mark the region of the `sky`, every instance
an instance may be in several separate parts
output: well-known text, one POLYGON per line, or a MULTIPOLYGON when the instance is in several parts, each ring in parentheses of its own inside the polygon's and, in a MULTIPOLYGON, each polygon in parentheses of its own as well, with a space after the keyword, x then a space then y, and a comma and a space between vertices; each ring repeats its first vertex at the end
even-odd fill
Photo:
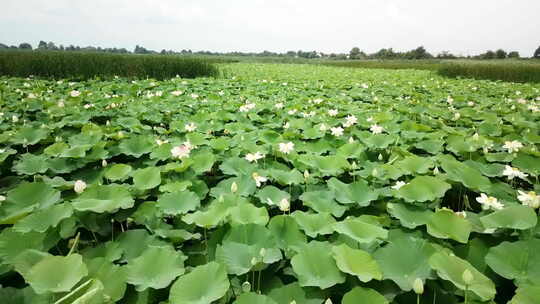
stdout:
POLYGON ((265 50, 276 52, 285 52, 289 50, 320 51, 326 53, 345 53, 355 46, 368 53, 391 47, 395 50, 402 51, 413 49, 421 45, 434 54, 445 51, 463 55, 473 55, 500 48, 510 51, 519 51, 522 56, 531 56, 540 44, 540 0, 336 0, 330 1, 308 0, 81 0, 0 0, 0 43, 12 45, 28 42, 35 47, 41 39, 65 45, 116 47, 132 50, 137 44, 153 50, 170 49, 178 51, 185 49, 227 52, 231 51, 258 52, 265 50))

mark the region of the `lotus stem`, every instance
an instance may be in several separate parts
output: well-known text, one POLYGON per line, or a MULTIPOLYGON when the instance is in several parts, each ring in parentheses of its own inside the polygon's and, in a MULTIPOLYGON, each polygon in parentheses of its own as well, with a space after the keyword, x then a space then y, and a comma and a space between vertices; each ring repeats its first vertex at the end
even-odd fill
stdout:
POLYGON ((78 243, 80 238, 80 232, 78 232, 67 256, 70 256, 73 252, 77 246, 78 243))

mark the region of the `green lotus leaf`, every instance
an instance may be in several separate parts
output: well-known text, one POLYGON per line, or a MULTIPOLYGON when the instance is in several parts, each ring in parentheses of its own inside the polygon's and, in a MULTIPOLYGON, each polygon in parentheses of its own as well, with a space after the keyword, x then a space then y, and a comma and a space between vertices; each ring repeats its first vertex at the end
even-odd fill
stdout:
POLYGON ((31 232, 29 231, 45 232, 48 228, 52 227, 56 227, 62 220, 70 217, 73 213, 73 209, 71 205, 67 204, 59 204, 57 205, 53 205, 35 212, 18 221, 13 228, 15 231, 22 232, 31 232))
POLYGON ((335 219, 331 215, 330 213, 311 213, 299 211, 292 212, 292 216, 302 230, 309 236, 313 238, 320 234, 321 235, 332 234, 334 231, 334 223, 336 223, 335 219))
POLYGON ((492 163, 484 163, 476 161, 470 160, 466 160, 464 163, 465 165, 473 168, 477 170, 482 174, 489 177, 496 177, 501 176, 504 169, 504 166, 500 164, 492 163))
POLYGON ((335 216, 339 217, 343 215, 347 209, 347 208, 338 204, 334 199, 334 193, 330 191, 312 191, 308 192, 304 192, 300 197, 304 204, 304 205, 308 206, 315 211, 319 213, 330 213, 335 216))
POLYGON ((229 209, 229 223, 233 226, 237 225, 241 225, 253 223, 254 224, 265 225, 269 222, 269 217, 267 209, 263 207, 259 208, 249 203, 242 203, 229 209))
POLYGON ((160 169, 156 167, 147 167, 149 168, 140 169, 133 172, 133 180, 135 188, 142 190, 146 190, 154 188, 158 186, 161 182, 161 176, 160 169))
POLYGON ((388 244, 376 250, 373 256, 377 262, 383 274, 383 279, 389 279, 395 282, 402 290, 407 291, 412 289, 414 280, 417 278, 424 280, 430 277, 431 271, 428 262, 431 255, 436 251, 430 242, 413 234, 409 234, 398 230, 394 230, 389 233, 388 244))
POLYGON ((481 217, 480 220, 483 226, 487 229, 498 228, 502 228, 524 230, 529 229, 536 226, 537 222, 537 216, 535 210, 527 206, 519 205, 513 205, 494 212, 490 214, 481 217))
POLYGON ((337 155, 330 156, 313 156, 312 165, 315 169, 323 174, 323 176, 335 176, 339 175, 343 173, 344 169, 349 167, 349 164, 345 158, 337 155))
POLYGON ((124 164, 116 164, 107 168, 104 175, 106 178, 112 181, 120 181, 124 180, 129 177, 131 172, 132 172, 132 168, 130 165, 124 164))
POLYGON ((388 213, 393 217, 399 219, 401 225, 406 228, 413 229, 419 226, 428 224, 430 222, 431 218, 434 213, 428 209, 408 204, 396 203, 387 203, 387 209, 388 213))
POLYGON ((185 181, 179 181, 167 183, 160 186, 159 189, 160 192, 180 192, 184 191, 189 187, 193 185, 192 181, 187 180, 185 181))
POLYGON ((402 170, 407 174, 413 174, 417 173, 420 174, 424 174, 428 172, 434 165, 433 159, 424 157, 413 156, 409 156, 395 163, 395 166, 399 167, 402 170))
POLYGON ((430 140, 426 140, 415 143, 415 147, 423 150, 435 155, 439 153, 443 150, 443 146, 445 142, 441 140, 432 139, 430 140))
POLYGON ((23 252, 28 249, 42 250, 44 247, 44 242, 46 235, 42 233, 34 232, 28 232, 26 233, 18 232, 11 228, 6 228, 1 231, 0 236, 0 264, 12 264, 19 254, 23 252))
POLYGON ((167 287, 175 278, 184 273, 184 260, 187 258, 169 246, 158 247, 150 246, 138 257, 130 261, 127 266, 127 282, 136 286, 137 291, 141 291, 148 288, 159 289, 167 287))
POLYGON ((90 279, 83 283, 78 286, 69 293, 58 300, 59 301, 53 302, 56 304, 76 304, 80 303, 91 304, 95 304, 104 303, 107 299, 104 293, 104 287, 100 280, 90 279))
POLYGON ((320 304, 323 300, 319 298, 315 297, 317 295, 313 292, 307 292, 297 283, 299 282, 295 282, 290 284, 278 287, 271 290, 267 295, 279 304, 289 304, 293 301, 296 301, 297 304, 320 304))
POLYGON ((270 169, 268 172, 269 177, 270 177, 275 180, 281 185, 298 185, 304 183, 304 178, 302 174, 296 169, 288 170, 290 171, 274 169, 270 169))
POLYGON ((518 153, 518 156, 514 159, 512 161, 512 166, 516 167, 522 171, 534 176, 539 176, 540 174, 540 157, 537 155, 535 156, 527 154, 522 153, 518 153))
POLYGON ((31 250, 27 250, 16 258, 15 264, 15 268, 38 294, 42 294, 52 292, 56 293, 61 292, 69 292, 88 272, 86 265, 82 262, 82 256, 75 254, 67 256, 55 256, 31 250))
POLYGON ((127 139, 122 140, 118 147, 120 152, 124 154, 129 156, 133 156, 138 158, 145 154, 147 154, 151 152, 154 143, 149 136, 138 135, 127 139))
POLYGON ((267 204, 273 206, 278 206, 278 203, 284 199, 286 199, 290 202, 290 194, 274 186, 265 186, 265 187, 258 191, 256 195, 262 203, 267 204))
POLYGON ((354 218, 350 217, 340 222, 334 223, 334 230, 337 232, 348 236, 360 243, 370 243, 378 239, 386 239, 388 235, 388 231, 375 224, 365 221, 361 218, 354 218))
POLYGON ((446 173, 449 179, 457 182, 461 182, 466 187, 480 191, 487 191, 491 185, 491 183, 488 178, 484 176, 476 169, 472 167, 458 161, 447 155, 439 156, 439 160, 442 168, 446 173))
POLYGON ((103 257, 98 257, 85 262, 88 268, 88 275, 94 278, 100 282, 108 282, 103 287, 102 293, 112 301, 118 301, 123 298, 126 290, 127 272, 126 267, 116 265, 109 261, 103 257))
POLYGON ((359 287, 355 287, 345 294, 344 295, 341 303, 344 304, 369 303, 372 304, 387 304, 390 302, 386 298, 374 289, 359 287))
POLYGON ((467 290, 474 293, 484 301, 485 301, 495 298, 496 291, 494 283, 487 277, 475 268, 468 262, 452 254, 441 251, 432 254, 429 260, 429 264, 437 273, 440 278, 450 281, 458 288, 462 290, 467 290), (462 277, 465 270, 469 270, 473 277, 472 282, 467 285, 462 277))
POLYGON ((540 286, 536 285, 527 285, 523 286, 519 286, 514 297, 512 299, 508 304, 535 304, 538 300, 540 297, 540 286))
POLYGON ((212 187, 210 194, 214 197, 219 197, 223 195, 232 194, 231 188, 233 181, 237 186, 237 194, 246 197, 251 196, 255 192, 257 188, 254 179, 250 176, 242 176, 221 180, 213 189, 212 187))
POLYGON ((185 214, 189 212, 197 209, 200 205, 200 200, 198 196, 194 193, 190 191, 182 191, 180 192, 176 192, 168 193, 161 195, 158 199, 157 206, 164 214, 169 215, 174 215, 185 214))
POLYGON ((300 252, 291 259, 291 263, 294 273, 298 276, 298 281, 301 286, 311 286, 318 287, 322 289, 328 288, 337 284, 343 283, 345 280, 345 276, 339 271, 333 258, 332 257, 332 248, 330 244, 326 242, 313 241, 303 247, 300 252))
POLYGON ((381 149, 385 149, 391 144, 397 140, 394 136, 382 134, 373 134, 369 133, 369 135, 363 136, 359 138, 370 148, 381 149))
POLYGON ((245 175, 246 176, 250 176, 256 170, 255 166, 244 159, 236 157, 237 158, 230 158, 223 162, 219 167, 221 171, 225 174, 230 175, 241 176, 245 175))
POLYGON ((195 267, 191 272, 180 277, 172 286, 170 290, 169 301, 172 304, 209 304, 223 297, 226 293, 230 286, 230 284, 225 269, 225 267, 215 262, 210 262, 207 264, 195 267))
POLYGON ((170 244, 157 238, 156 236, 150 234, 144 229, 131 229, 122 233, 115 242, 117 245, 106 246, 107 253, 105 256, 113 256, 113 261, 117 259, 119 254, 123 257, 121 261, 128 262, 138 257, 150 246, 157 247, 162 247, 169 246, 170 244), (146 246, 141 246, 142 243, 146 246))
POLYGON ((362 181, 358 181, 351 184, 347 184, 342 182, 335 178, 331 178, 327 183, 330 189, 334 192, 335 198, 337 201, 343 204, 349 204, 356 203, 361 207, 368 206, 370 202, 377 199, 379 195, 379 193, 368 186, 366 182, 362 181))
POLYGON ((409 202, 421 202, 432 201, 438 198, 443 197, 447 190, 448 190, 452 187, 449 184, 435 177, 427 176, 417 176, 407 184, 401 187, 397 192, 397 196, 409 202))
POLYGON ((225 202, 221 202, 218 200, 214 200, 206 210, 199 210, 193 213, 187 214, 182 217, 182 220, 188 224, 195 224, 200 227, 209 228, 217 226, 221 222, 227 218, 231 205, 225 202))
POLYGON ((272 217, 268 225, 268 229, 269 229, 276 240, 278 245, 282 249, 292 249, 296 251, 300 248, 307 243, 306 236, 301 232, 297 223, 293 217, 285 215, 278 215, 272 217))
POLYGON ((445 209, 439 209, 431 216, 431 220, 427 224, 427 232, 431 235, 438 238, 447 239, 449 238, 462 243, 467 243, 468 241, 469 235, 472 229, 472 225, 469 221, 458 215, 451 210, 445 209))
POLYGON ((540 252, 540 240, 536 239, 531 239, 513 242, 503 242, 497 246, 490 248, 488 253, 485 258, 487 265, 498 274, 505 278, 518 281, 515 283, 519 286, 526 283, 535 284, 540 280, 540 252))
POLYGON ((353 249, 344 244, 332 247, 333 256, 339 269, 343 272, 356 276, 363 282, 368 282, 373 279, 380 280, 382 279, 382 274, 377 263, 368 252, 358 249, 353 249))
POLYGON ((0 204, 0 224, 12 224, 21 218, 26 214, 37 208, 46 208, 51 206, 60 201, 60 192, 45 183, 39 182, 27 183, 29 182, 24 182, 8 192, 6 201, 0 204))
POLYGON ((12 168, 20 175, 33 175, 39 173, 45 173, 48 169, 47 161, 47 157, 43 155, 34 155, 29 153, 25 153, 20 156, 20 158, 12 168))
POLYGON ((48 137, 49 131, 43 128, 28 126, 29 127, 24 127, 18 130, 11 139, 12 144, 20 144, 24 146, 33 145, 48 137))
POLYGON ((200 174, 209 171, 213 166, 216 160, 216 158, 214 154, 208 151, 200 153, 194 155, 192 159, 193 159, 193 163, 190 167, 198 174, 200 174))
POLYGON ((252 292, 247 292, 249 293, 244 293, 239 296, 233 303, 234 304, 277 304, 273 299, 265 295, 259 294, 252 292))
POLYGON ((79 196, 72 201, 73 209, 80 211, 91 211, 99 213, 109 212, 113 212, 119 209, 125 209, 133 207, 134 201, 126 186, 113 184, 108 185, 91 185, 79 196))

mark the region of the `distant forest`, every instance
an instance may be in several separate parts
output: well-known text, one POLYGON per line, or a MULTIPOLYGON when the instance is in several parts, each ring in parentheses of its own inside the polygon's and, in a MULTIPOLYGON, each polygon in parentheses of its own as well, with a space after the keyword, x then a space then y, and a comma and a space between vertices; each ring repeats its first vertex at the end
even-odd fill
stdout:
MULTIPOLYGON (((435 55, 430 53, 422 46, 412 50, 403 52, 395 51, 391 48, 384 48, 372 54, 367 54, 357 47, 353 47, 349 53, 325 53, 314 51, 289 51, 281 53, 267 51, 259 52, 225 52, 195 51, 184 49, 180 51, 167 50, 163 49, 160 51, 150 50, 138 45, 131 51, 124 48, 106 48, 91 46, 87 46, 83 47, 71 45, 67 46, 61 45, 57 45, 53 42, 40 41, 35 49, 30 43, 22 43, 17 46, 0 43, 0 50, 26 50, 30 51, 34 50, 39 51, 45 50, 62 51, 99 52, 126 54, 151 54, 174 55, 206 55, 231 56, 281 57, 312 58, 322 58, 342 60, 349 59, 402 59, 406 60, 429 59, 461 59, 465 58, 480 59, 494 59, 521 58, 519 52, 515 51, 507 51, 500 49, 495 51, 489 50, 484 53, 474 56, 461 56, 445 51, 435 55)), ((532 57, 535 58, 540 58, 540 47, 537 48, 532 57)))

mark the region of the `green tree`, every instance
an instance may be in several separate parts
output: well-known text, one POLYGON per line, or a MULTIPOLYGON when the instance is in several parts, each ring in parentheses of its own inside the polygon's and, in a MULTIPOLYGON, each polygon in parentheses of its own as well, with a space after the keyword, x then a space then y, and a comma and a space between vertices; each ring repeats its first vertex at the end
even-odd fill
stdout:
POLYGON ((534 53, 533 57, 536 58, 540 58, 540 46, 539 46, 534 53))
POLYGON ((19 49, 28 50, 32 50, 32 46, 28 43, 22 43, 19 45, 19 49))
POLYGON ((349 58, 352 59, 360 59, 360 56, 361 52, 359 48, 357 47, 353 47, 350 52, 349 54, 349 58))
POLYGON ((520 58, 520 56, 519 52, 515 51, 512 51, 508 53, 508 58, 520 58))
POLYGON ((507 52, 502 49, 498 49, 495 53, 495 57, 498 59, 505 59, 507 56, 507 52))

